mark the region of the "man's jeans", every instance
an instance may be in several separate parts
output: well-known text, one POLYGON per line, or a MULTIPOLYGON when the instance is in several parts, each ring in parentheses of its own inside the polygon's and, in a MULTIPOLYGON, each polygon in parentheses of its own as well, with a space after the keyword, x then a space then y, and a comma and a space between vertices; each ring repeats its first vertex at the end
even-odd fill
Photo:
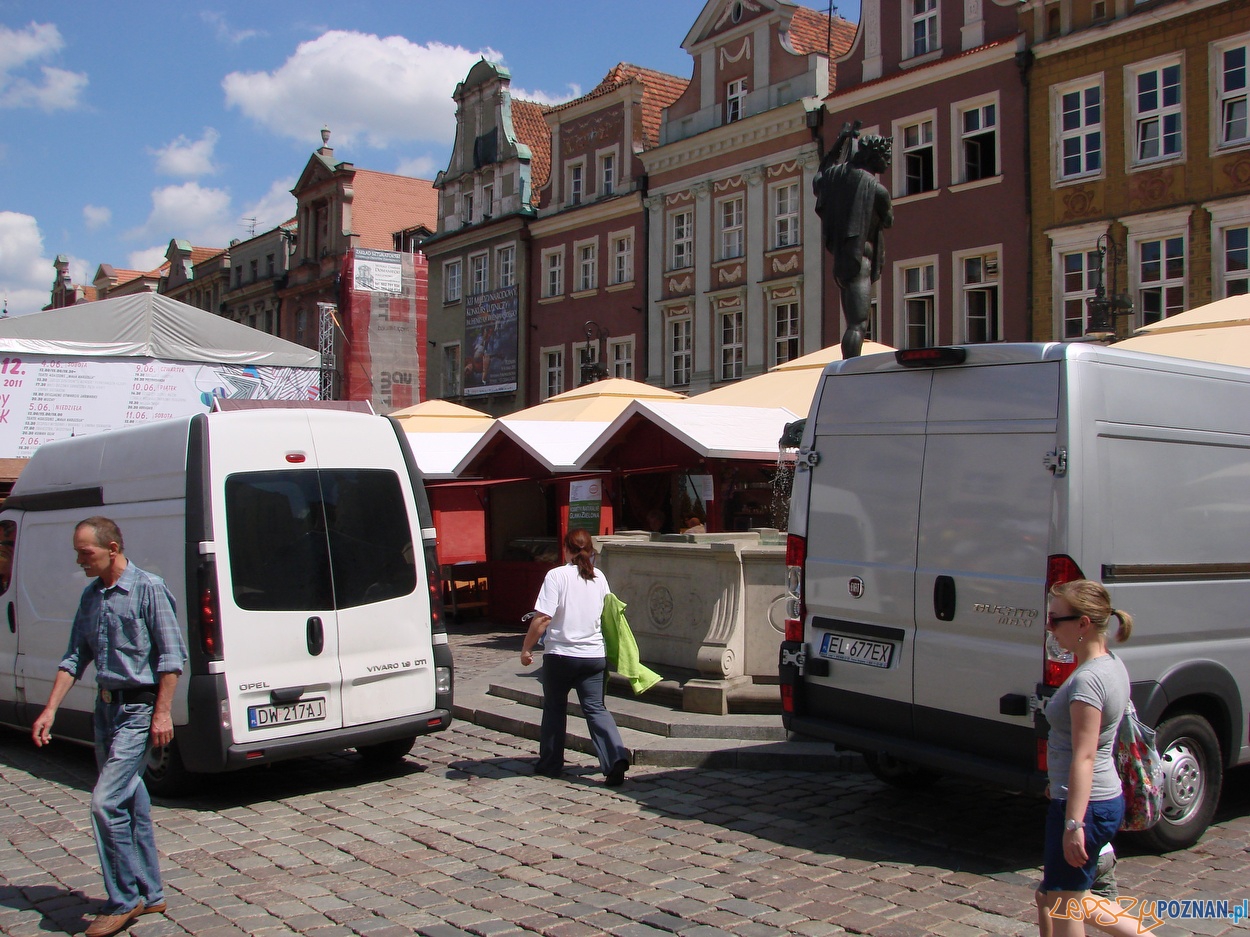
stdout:
POLYGON ((107 894, 107 904, 101 913, 118 914, 131 910, 141 902, 148 906, 164 900, 148 794, 141 777, 149 750, 153 705, 146 703, 107 703, 97 700, 94 716, 95 751, 99 775, 92 794, 91 809, 93 826, 107 894))

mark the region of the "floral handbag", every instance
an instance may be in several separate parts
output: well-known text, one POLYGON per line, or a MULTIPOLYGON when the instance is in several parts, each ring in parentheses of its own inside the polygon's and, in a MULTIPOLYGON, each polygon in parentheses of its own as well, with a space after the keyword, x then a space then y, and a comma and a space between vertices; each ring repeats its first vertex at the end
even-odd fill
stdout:
POLYGON ((1121 829, 1127 831, 1142 831, 1150 829, 1161 819, 1163 807, 1163 780, 1162 759, 1155 746, 1155 731, 1140 720, 1130 699, 1120 723, 1114 748, 1114 759, 1122 784, 1125 808, 1121 829))

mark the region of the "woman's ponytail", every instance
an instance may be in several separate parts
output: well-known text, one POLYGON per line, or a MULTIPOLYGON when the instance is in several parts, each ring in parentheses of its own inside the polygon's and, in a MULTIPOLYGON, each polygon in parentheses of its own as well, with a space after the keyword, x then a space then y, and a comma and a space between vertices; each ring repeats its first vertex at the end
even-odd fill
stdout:
POLYGON ((594 563, 595 552, 592 538, 589 532, 583 529, 577 528, 569 531, 565 539, 565 545, 571 561, 577 565, 580 577, 589 581, 594 579, 595 568, 594 563))

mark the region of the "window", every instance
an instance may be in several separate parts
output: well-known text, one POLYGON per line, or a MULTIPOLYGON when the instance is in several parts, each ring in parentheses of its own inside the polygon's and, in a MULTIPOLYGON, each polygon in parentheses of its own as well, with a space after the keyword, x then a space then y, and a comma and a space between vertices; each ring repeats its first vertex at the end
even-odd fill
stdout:
POLYGON ((1137 306, 1141 315, 1141 325, 1149 324, 1183 311, 1185 307, 1185 239, 1183 235, 1177 235, 1137 241, 1138 267, 1138 288, 1137 306))
POLYGON ((1233 45, 1216 48, 1217 99, 1218 146, 1232 146, 1250 143, 1250 127, 1247 110, 1247 60, 1250 56, 1250 42, 1243 36, 1233 45))
POLYGON ((693 266, 693 213, 690 209, 673 213, 670 217, 670 239, 669 270, 675 270, 693 266))
POLYGON ((927 119, 902 127, 903 153, 903 195, 910 195, 934 190, 934 151, 933 120, 927 119))
POLYGON ((1087 300, 1094 296, 1099 276, 1099 251, 1093 250, 1061 254, 1062 278, 1063 339, 1073 339, 1083 337, 1087 329, 1087 300))
POLYGON ((497 265, 498 287, 502 288, 514 285, 516 283, 515 246, 507 246, 497 249, 496 253, 497 265))
POLYGON ((912 25, 911 36, 912 45, 911 56, 919 56, 938 49, 939 45, 937 0, 911 0, 911 21, 912 25))
POLYGON ((584 384, 595 380, 597 376, 595 367, 599 362, 600 344, 596 341, 573 343, 571 361, 578 369, 575 377, 579 378, 579 382, 584 384))
POLYGON ((474 210, 474 197, 472 193, 465 193, 462 197, 462 222, 467 225, 472 223, 474 210))
POLYGON ((1002 339, 999 317, 1000 301, 998 252, 988 252, 983 254, 963 257, 960 261, 963 294, 962 299, 965 341, 969 343, 997 342, 1002 339))
POLYGON ((597 243, 592 242, 577 246, 578 272, 578 291, 584 291, 597 289, 597 243))
POLYGON ((670 371, 669 376, 671 385, 677 386, 688 385, 691 379, 692 363, 692 320, 688 314, 683 316, 670 319, 668 323, 668 336, 670 371))
POLYGON ((1132 77, 1134 134, 1135 146, 1134 163, 1146 163, 1179 156, 1183 153, 1181 64, 1177 61, 1136 72, 1132 77))
POLYGON ((483 199, 482 204, 482 215, 483 219, 488 219, 492 217, 493 213, 493 206, 494 198, 493 185, 484 185, 482 188, 483 199))
POLYGON ((773 248, 796 246, 799 242, 799 214, 800 208, 799 185, 796 181, 776 186, 773 190, 773 248))
POLYGON ((266 256, 267 270, 267 274, 271 279, 275 274, 275 254, 269 254, 266 256))
POLYGON ((935 264, 927 263, 922 265, 903 268, 903 291, 904 321, 906 348, 920 348, 935 345, 935 264))
POLYGON ((259 271, 258 273, 259 262, 257 258, 250 261, 250 269, 249 267, 251 281, 254 282, 259 278, 259 271))
POLYGON ((444 263, 444 303, 454 303, 460 301, 462 292, 462 265, 460 260, 444 263))
POLYGON ((233 597, 240 609, 271 611, 324 611, 357 607, 412 594, 417 586, 412 533, 399 476, 390 470, 325 468, 241 473, 230 475, 225 482, 225 505, 233 597))
POLYGON ((543 378, 543 399, 549 398, 562 392, 564 383, 564 353, 562 348, 550 348, 542 350, 542 358, 544 371, 543 378))
POLYGON ((632 282, 634 278, 633 265, 633 237, 631 233, 613 238, 611 243, 612 257, 612 284, 618 284, 632 282))
POLYGON ((1058 176, 1060 181, 1098 174, 1102 171, 1102 89, 1100 83, 1086 84, 1070 87, 1057 93, 1058 176))
POLYGON ((774 322, 773 337, 774 365, 778 365, 799 357, 799 302, 786 302, 774 306, 774 322))
POLYGON ((615 155, 609 153, 601 156, 599 162, 599 195, 604 196, 614 195, 616 183, 615 155))
POLYGON ((450 397, 459 396, 462 392, 461 385, 462 369, 461 346, 457 343, 445 345, 443 349, 443 397, 450 397))
POLYGON ((720 233, 720 259, 728 259, 740 257, 744 254, 743 219, 743 198, 739 196, 722 201, 719 205, 720 233))
POLYGON ((562 295, 564 291, 564 260, 563 247, 558 250, 543 252, 543 269, 544 273, 543 290, 543 295, 547 297, 553 297, 562 295))
POLYGON ((243 268, 241 264, 235 266, 234 270, 235 274, 234 281, 234 286, 238 287, 242 285, 243 272, 243 268))
POLYGON ((584 196, 584 166, 579 162, 568 167, 568 195, 567 202, 571 205, 580 205, 584 196))
POLYGON ((489 275, 488 254, 482 253, 469 257, 471 282, 471 295, 487 292, 489 288, 489 275))
POLYGON ((720 358, 719 379, 724 380, 734 380, 742 377, 744 344, 744 313, 740 308, 732 311, 719 313, 719 346, 720 358))
POLYGON ((609 340, 609 366, 612 377, 630 380, 634 379, 634 341, 632 337, 627 339, 609 340))
POLYGON ((727 83, 726 90, 725 113, 725 124, 740 120, 744 115, 744 106, 747 93, 746 79, 737 79, 727 83))
POLYGON ((1250 293, 1250 227, 1244 226, 1223 228, 1221 254, 1224 291, 1225 297, 1250 293))
POLYGON ((990 102, 965 108, 960 113, 960 121, 962 168, 959 182, 967 182, 991 178, 998 176, 997 137, 997 103, 990 102))

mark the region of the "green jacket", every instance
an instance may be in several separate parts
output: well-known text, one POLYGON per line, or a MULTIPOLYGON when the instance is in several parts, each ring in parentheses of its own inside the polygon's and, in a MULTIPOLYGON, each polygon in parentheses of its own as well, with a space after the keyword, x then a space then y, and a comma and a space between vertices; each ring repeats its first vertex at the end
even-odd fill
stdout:
POLYGON ((613 594, 609 593, 605 598, 602 620, 602 634, 605 645, 605 656, 611 669, 628 679, 635 695, 641 694, 661 681, 662 677, 641 663, 637 645, 624 614, 625 604, 613 594))

